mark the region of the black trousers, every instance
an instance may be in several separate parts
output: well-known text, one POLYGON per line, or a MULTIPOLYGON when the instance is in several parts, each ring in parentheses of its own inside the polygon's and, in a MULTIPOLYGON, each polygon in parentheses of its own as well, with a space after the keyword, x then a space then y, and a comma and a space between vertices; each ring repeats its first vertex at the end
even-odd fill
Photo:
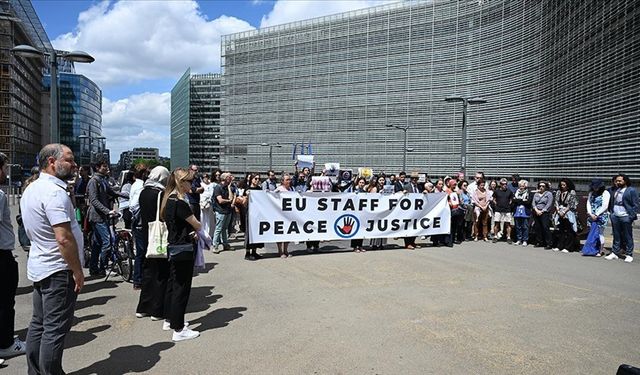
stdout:
POLYGON ((169 261, 170 275, 170 301, 168 318, 170 322, 170 327, 175 330, 182 330, 184 326, 184 317, 190 294, 192 282, 194 263, 194 259, 190 260, 169 261))
POLYGON ((8 250, 0 250, 0 349, 5 349, 11 346, 14 342, 15 297, 19 278, 18 265, 13 256, 13 252, 8 250))
POLYGON ((415 242, 416 238, 417 237, 405 237, 404 239, 403 237, 405 247, 410 246, 408 245, 415 246, 416 244, 415 242))
POLYGON ((363 239, 352 239, 350 242, 351 247, 353 248, 362 247, 363 245, 363 239))
POLYGON ((455 241, 463 242, 465 240, 464 227, 465 223, 464 219, 464 215, 451 215, 451 232, 452 242, 455 241))
POLYGON ((557 227, 558 235, 556 247, 560 249, 565 249, 569 251, 576 251, 576 234, 573 230, 573 226, 569 220, 565 218, 559 218, 557 227))
POLYGON ((533 215, 534 219, 537 244, 542 246, 546 246, 548 247, 552 245, 552 241, 550 227, 550 216, 548 212, 545 212, 541 215, 533 215))
POLYGON ((171 302, 169 299, 172 293, 168 293, 170 274, 169 260, 162 258, 146 258, 143 264, 142 277, 142 287, 136 312, 141 313, 148 314, 152 316, 164 318, 168 317, 168 308, 171 302))

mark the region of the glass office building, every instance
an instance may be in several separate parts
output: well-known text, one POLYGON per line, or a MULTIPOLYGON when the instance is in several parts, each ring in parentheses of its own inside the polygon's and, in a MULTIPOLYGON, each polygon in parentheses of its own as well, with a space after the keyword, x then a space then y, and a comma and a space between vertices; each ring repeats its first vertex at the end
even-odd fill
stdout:
POLYGON ((43 144, 49 138, 49 94, 43 90, 42 82, 44 63, 42 59, 21 58, 13 55, 10 50, 17 45, 26 44, 42 50, 53 50, 50 42, 29 0, 0 0, 0 151, 8 155, 11 163, 20 164, 26 171, 36 163, 36 156, 43 144))
MULTIPOLYGON (((60 72, 58 76, 60 95, 59 103, 60 109, 59 119, 60 123, 60 142, 70 147, 74 154, 76 161, 79 165, 92 163, 99 158, 104 158, 105 141, 102 135, 102 93, 98 85, 83 75, 60 72)), ((51 79, 51 75, 45 75, 44 80, 45 89, 49 90, 51 79)))
POLYGON ((462 104, 443 101, 446 96, 483 97, 487 103, 468 106, 467 171, 484 170, 489 176, 506 176, 516 172, 529 178, 574 178, 609 177, 620 170, 640 179, 640 71, 640 2, 631 0, 541 1, 514 0, 474 1, 437 0, 404 2, 224 36, 221 46, 224 96, 223 117, 223 167, 233 170, 265 170, 268 165, 268 148, 260 144, 277 142, 288 147, 273 148, 274 169, 291 171, 293 144, 311 143, 318 163, 339 162, 348 168, 369 167, 395 174, 403 167, 403 131, 395 127, 408 128, 408 171, 418 170, 436 177, 454 173, 460 169, 462 104))
POLYGON ((210 172, 219 167, 220 149, 220 97, 221 79, 220 75, 211 73, 203 74, 192 74, 189 68, 171 90, 171 168, 197 164, 202 172, 210 172))

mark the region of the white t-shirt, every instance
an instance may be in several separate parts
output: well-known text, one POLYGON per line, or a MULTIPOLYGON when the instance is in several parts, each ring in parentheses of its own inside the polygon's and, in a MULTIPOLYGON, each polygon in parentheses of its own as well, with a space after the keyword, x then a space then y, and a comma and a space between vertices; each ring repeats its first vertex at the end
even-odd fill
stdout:
POLYGON ((83 237, 81 229, 75 218, 75 212, 71 200, 66 191, 66 183, 54 176, 41 172, 39 178, 28 186, 22 197, 20 204, 24 226, 31 245, 27 266, 27 273, 28 279, 34 282, 40 281, 57 272, 70 269, 62 256, 54 234, 53 225, 69 222, 77 244, 80 264, 84 264, 83 237))
POLYGON ((138 212, 139 208, 139 198, 142 191, 144 187, 144 181, 141 179, 136 179, 132 185, 129 191, 129 208, 132 213, 138 212))

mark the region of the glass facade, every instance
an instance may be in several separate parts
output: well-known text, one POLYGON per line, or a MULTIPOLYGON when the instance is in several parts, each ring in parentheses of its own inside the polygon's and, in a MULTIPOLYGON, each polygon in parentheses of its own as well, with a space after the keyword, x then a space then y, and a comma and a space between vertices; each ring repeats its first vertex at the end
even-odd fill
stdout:
MULTIPOLYGON (((482 96, 488 103, 468 106, 467 171, 484 170, 489 176, 505 176, 517 172, 529 178, 575 178, 608 177, 620 171, 640 179, 640 164, 636 161, 640 148, 640 77, 637 63, 640 59, 640 1, 626 0, 564 2, 550 1, 410 1, 224 36, 221 47, 224 97, 222 120, 224 153, 220 164, 231 170, 266 170, 268 148, 259 146, 262 142, 289 145, 311 142, 317 162, 339 162, 347 168, 368 167, 394 173, 401 169, 403 154, 403 132, 393 127, 408 127, 408 171, 417 170, 436 176, 451 174, 460 169, 462 104, 443 101, 450 95, 482 96)), ((273 149, 274 170, 291 170, 293 146, 273 149)))
MULTIPOLYGON (((59 105, 60 109, 59 119, 60 123, 60 142, 71 148, 78 164, 90 164, 99 158, 103 158, 105 146, 102 136, 102 93, 100 88, 91 80, 80 74, 58 73, 58 86, 60 93, 59 105)), ((47 75, 44 79, 45 90, 49 90, 51 82, 51 76, 47 75)))
POLYGON ((8 155, 11 163, 20 164, 24 169, 28 169, 35 164, 36 156, 42 146, 43 140, 48 137, 49 115, 48 109, 49 103, 49 95, 43 92, 42 81, 42 71, 44 65, 42 60, 17 57, 11 53, 11 49, 17 45, 24 44, 31 45, 41 50, 51 50, 52 47, 29 0, 0 0, 0 151, 8 155))
POLYGON ((191 74, 189 68, 172 89, 171 96, 171 162, 172 168, 194 164, 198 165, 202 171, 209 172, 219 167, 220 141, 220 96, 221 78, 219 74, 191 74))

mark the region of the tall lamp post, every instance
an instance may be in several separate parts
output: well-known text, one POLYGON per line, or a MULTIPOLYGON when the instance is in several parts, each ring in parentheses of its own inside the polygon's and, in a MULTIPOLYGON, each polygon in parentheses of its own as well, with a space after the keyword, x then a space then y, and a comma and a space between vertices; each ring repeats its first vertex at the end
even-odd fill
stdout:
POLYGON ((462 126, 461 147, 461 171, 466 173, 466 161, 467 145, 467 109, 469 104, 483 104, 488 102, 485 99, 478 97, 469 98, 458 95, 452 95, 454 96, 449 96, 444 99, 447 102, 455 103, 456 102, 463 102, 463 122, 462 126))
POLYGON ((274 144, 265 143, 261 143, 261 146, 268 147, 269 147, 269 170, 272 170, 273 168, 272 163, 273 155, 272 150, 273 152, 273 147, 282 148, 280 147, 284 147, 278 143, 274 144))
MULTIPOLYGON (((403 158, 403 162, 402 171, 406 172, 407 150, 408 152, 407 143, 407 133, 411 126, 409 125, 403 125, 405 126, 387 124, 386 127, 390 128, 394 128, 402 130, 404 133, 404 137, 403 158)), ((410 150, 413 151, 413 149, 410 150)))
POLYGON ((50 101, 51 107, 50 111, 51 121, 50 129, 51 135, 51 143, 59 143, 59 103, 58 74, 58 66, 57 61, 58 57, 62 58, 69 61, 81 63, 91 63, 95 61, 93 57, 87 53, 82 51, 75 51, 58 53, 53 49, 47 52, 41 51, 29 45, 18 45, 10 50, 14 55, 26 58, 42 58, 45 56, 49 56, 51 81, 50 92, 51 99, 50 101))
MULTIPOLYGON (((83 134, 79 136, 78 135, 78 139, 88 139, 89 145, 89 163, 92 164, 93 162, 93 151, 92 153, 93 140, 103 140, 107 139, 103 136, 92 137, 92 136, 84 134, 83 134)), ((99 147, 100 151, 101 147, 99 147)))

